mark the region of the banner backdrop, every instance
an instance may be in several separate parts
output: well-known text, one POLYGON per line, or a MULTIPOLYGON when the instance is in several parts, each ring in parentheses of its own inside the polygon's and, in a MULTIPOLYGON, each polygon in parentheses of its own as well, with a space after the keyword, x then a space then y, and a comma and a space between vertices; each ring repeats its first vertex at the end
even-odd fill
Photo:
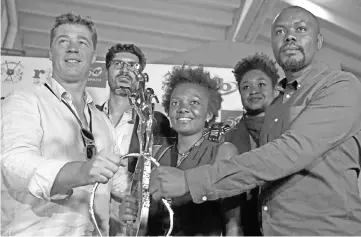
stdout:
MULTIPOLYGON (((14 56, 1 56, 1 98, 6 97, 8 93, 16 89, 26 87, 32 84, 44 83, 51 75, 51 61, 47 58, 20 57, 14 56)), ((237 89, 237 85, 231 68, 221 68, 205 67, 213 76, 217 76, 223 79, 221 91, 223 99, 222 109, 219 115, 219 121, 226 122, 231 125, 234 125, 242 113, 242 105, 240 96, 237 89)), ((109 91, 107 80, 107 76, 104 62, 96 62, 92 64, 87 85, 87 90, 93 98, 96 104, 102 104, 108 99, 109 91)), ((149 76, 149 81, 147 86, 153 88, 160 101, 163 94, 162 83, 164 77, 171 69, 174 65, 147 64, 145 71, 149 76)), ((158 103, 156 110, 164 112, 162 106, 158 103)))

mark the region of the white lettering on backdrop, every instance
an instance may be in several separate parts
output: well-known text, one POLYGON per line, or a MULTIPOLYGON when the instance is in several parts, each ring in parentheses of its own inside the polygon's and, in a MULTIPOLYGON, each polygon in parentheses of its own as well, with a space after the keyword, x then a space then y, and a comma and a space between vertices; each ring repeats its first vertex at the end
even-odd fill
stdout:
MULTIPOLYGON (((51 75, 51 61, 47 58, 20 57, 14 56, 2 56, 1 59, 1 97, 6 97, 7 94, 16 89, 23 88, 31 85, 45 82, 51 75)), ((223 79, 221 90, 223 97, 222 109, 219 115, 221 120, 234 125, 236 117, 241 114, 242 106, 240 96, 237 89, 237 85, 231 68, 223 68, 205 67, 213 76, 217 76, 223 79)), ((97 62, 92 65, 89 75, 87 91, 91 94, 96 104, 102 104, 107 100, 109 93, 104 62, 97 62)), ((149 76, 148 87, 152 87, 160 100, 163 94, 162 87, 162 82, 167 72, 171 70, 174 65, 147 64, 145 71, 149 76)), ((155 106, 157 110, 164 112, 163 107, 159 104, 155 106)))

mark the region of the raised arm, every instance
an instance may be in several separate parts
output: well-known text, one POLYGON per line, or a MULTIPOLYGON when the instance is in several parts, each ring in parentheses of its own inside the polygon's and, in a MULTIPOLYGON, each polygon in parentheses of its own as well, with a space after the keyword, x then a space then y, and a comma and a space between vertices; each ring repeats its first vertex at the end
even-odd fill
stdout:
POLYGON ((28 192, 27 190, 35 196, 47 200, 53 198, 50 193, 55 179, 60 170, 67 162, 65 157, 56 157, 49 159, 42 156, 41 148, 41 144, 43 137, 42 121, 37 103, 37 98, 31 94, 18 92, 10 95, 5 99, 2 105, 2 163, 1 163, 4 181, 10 187, 18 191, 28 192))
POLYGON ((297 172, 308 166, 313 161, 324 154, 353 136, 361 130, 361 112, 360 108, 361 94, 361 84, 357 78, 345 73, 335 79, 326 87, 321 88, 313 97, 287 130, 277 139, 249 152, 234 157, 230 160, 223 160, 212 165, 208 165, 185 171, 185 175, 193 200, 198 203, 203 201, 205 197, 210 200, 237 195, 265 182, 273 181, 297 172))
POLYGON ((2 161, 1 166, 3 173, 4 183, 13 190, 28 192, 39 198, 46 200, 67 198, 71 193, 73 188, 98 182, 106 183, 110 177, 111 178, 118 168, 118 158, 107 152, 101 152, 95 158, 90 161, 72 161, 73 159, 65 154, 59 154, 55 157, 45 157, 42 151, 43 141, 43 122, 41 115, 38 98, 31 93, 21 92, 14 92, 3 101, 2 110, 2 161))

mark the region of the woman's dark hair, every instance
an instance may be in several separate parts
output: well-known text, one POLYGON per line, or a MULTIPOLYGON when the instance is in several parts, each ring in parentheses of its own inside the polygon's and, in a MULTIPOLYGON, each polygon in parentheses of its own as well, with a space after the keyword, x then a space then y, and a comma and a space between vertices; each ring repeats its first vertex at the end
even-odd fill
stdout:
POLYGON ((170 100, 171 96, 174 90, 178 85, 188 83, 200 85, 206 89, 209 95, 209 99, 208 112, 211 112, 213 114, 213 118, 208 122, 214 122, 218 115, 223 100, 220 91, 220 84, 223 79, 216 77, 211 77, 208 71, 204 70, 203 66, 193 67, 186 64, 182 66, 174 66, 171 71, 166 74, 166 78, 163 82, 162 88, 165 92, 163 96, 162 104, 166 113, 169 114, 170 100))
POLYGON ((256 53, 252 55, 244 58, 235 65, 233 72, 234 73, 239 89, 239 86, 243 78, 246 73, 252 70, 259 70, 263 72, 270 78, 272 82, 272 86, 275 87, 277 84, 279 78, 278 71, 275 61, 270 59, 266 54, 260 53, 256 53))

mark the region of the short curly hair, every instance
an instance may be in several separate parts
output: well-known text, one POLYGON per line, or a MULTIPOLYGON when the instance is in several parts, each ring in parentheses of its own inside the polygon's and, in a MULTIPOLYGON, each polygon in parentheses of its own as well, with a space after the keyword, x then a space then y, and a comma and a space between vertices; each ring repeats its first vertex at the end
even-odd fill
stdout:
POLYGON ((244 58, 235 65, 233 72, 234 74, 239 88, 241 82, 243 78, 246 73, 252 70, 259 70, 263 72, 271 78, 272 84, 274 88, 277 84, 279 78, 278 71, 275 61, 270 59, 266 54, 260 53, 256 53, 254 54, 244 58))
POLYGON ((78 15, 73 12, 69 12, 58 16, 55 19, 55 23, 50 33, 50 48, 52 44, 55 36, 55 32, 58 27, 65 24, 69 24, 76 25, 76 24, 85 26, 89 29, 92 34, 92 40, 94 49, 96 49, 97 41, 97 33, 94 22, 93 22, 89 16, 84 17, 80 15, 78 15))
POLYGON ((185 64, 181 66, 174 66, 171 71, 166 74, 165 77, 166 78, 163 82, 162 88, 165 92, 162 99, 162 105, 166 113, 169 114, 170 101, 172 93, 177 86, 181 84, 188 83, 197 84, 203 87, 208 91, 209 97, 208 112, 213 113, 213 118, 208 122, 214 122, 218 115, 218 113, 221 108, 221 104, 223 100, 220 91, 220 84, 222 79, 218 77, 211 77, 210 73, 204 69, 202 65, 200 65, 197 67, 192 67, 189 65, 185 64))
POLYGON ((106 69, 109 69, 111 61, 112 61, 116 53, 123 52, 127 52, 135 55, 138 57, 140 66, 140 71, 143 71, 146 65, 146 60, 145 56, 139 47, 138 47, 133 44, 123 44, 119 43, 115 45, 114 45, 110 48, 109 48, 107 53, 106 56, 106 69))

